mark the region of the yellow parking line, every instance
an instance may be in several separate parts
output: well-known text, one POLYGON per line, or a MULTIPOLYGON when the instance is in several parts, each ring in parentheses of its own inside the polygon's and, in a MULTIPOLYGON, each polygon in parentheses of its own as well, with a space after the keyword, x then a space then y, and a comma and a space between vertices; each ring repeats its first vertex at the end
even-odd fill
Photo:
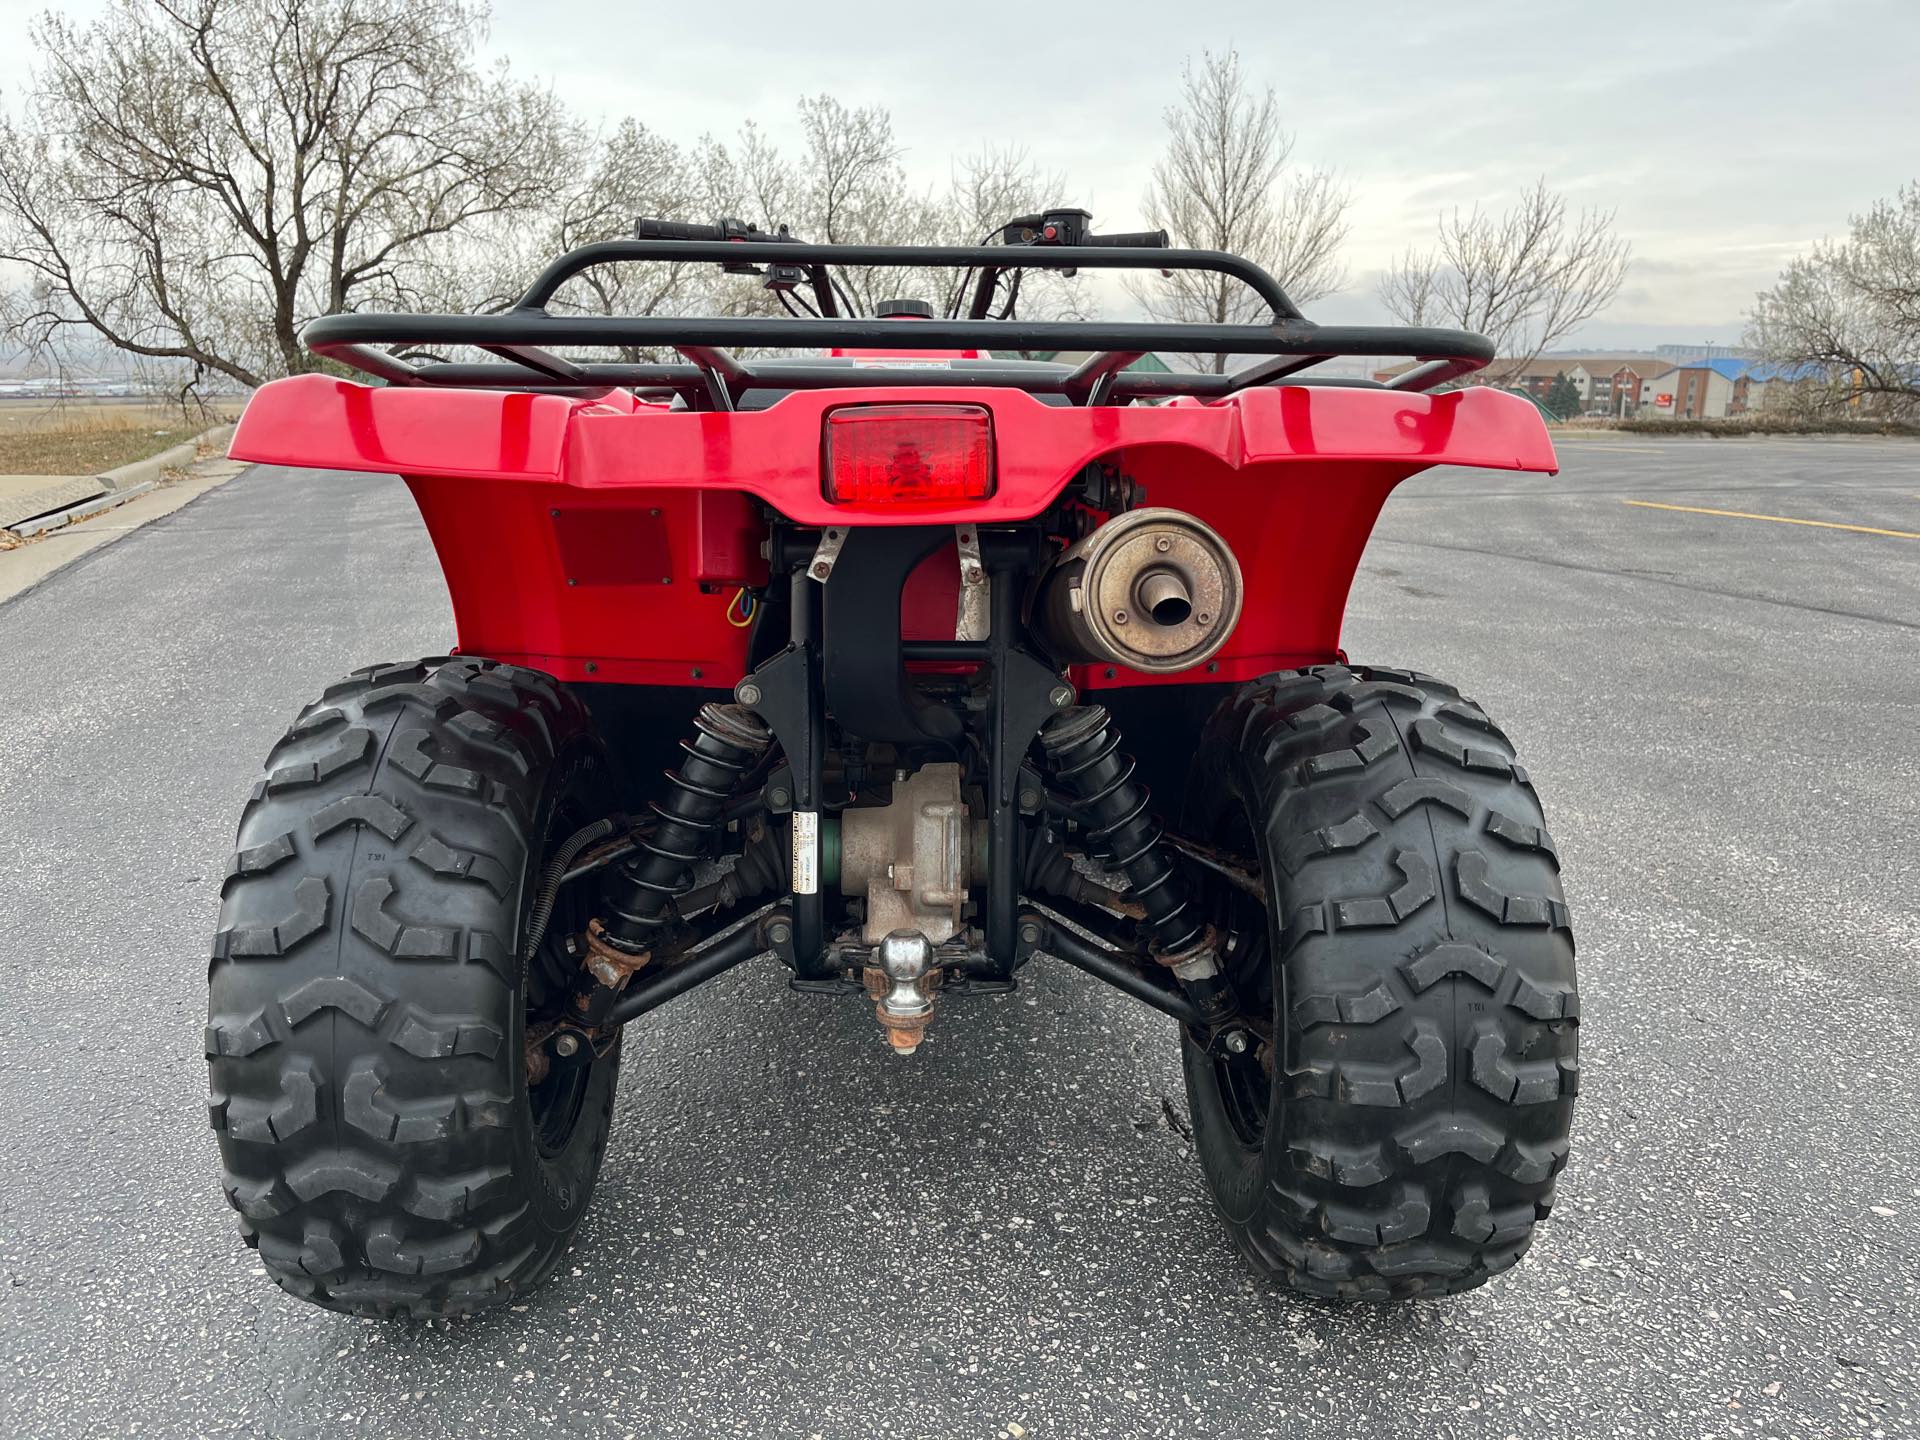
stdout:
POLYGON ((1624 504, 1639 507, 1731 518, 1737 518, 1833 529, 1898 538, 1920 539, 1920 532, 1910 532, 1843 523, 1724 510, 1631 500, 1626 500, 1624 504))

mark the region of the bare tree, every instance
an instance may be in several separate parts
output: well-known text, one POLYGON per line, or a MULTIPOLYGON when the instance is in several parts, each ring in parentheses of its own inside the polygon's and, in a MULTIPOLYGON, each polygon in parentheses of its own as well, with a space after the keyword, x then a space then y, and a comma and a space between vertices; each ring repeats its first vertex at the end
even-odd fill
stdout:
MULTIPOLYGON (((699 152, 691 156, 668 138, 629 117, 596 142, 588 160, 563 179, 545 216, 498 216, 464 237, 458 287, 437 302, 437 309, 499 311, 514 303, 539 271, 557 255, 580 246, 632 236, 636 217, 707 218, 726 209, 709 192, 710 177, 698 169, 699 152), (483 284, 473 281, 476 268, 484 274, 483 284)), ((672 314, 707 304, 715 298, 717 276, 711 266, 675 262, 592 266, 565 282, 547 305, 551 311, 615 315, 672 314)), ((626 345, 614 353, 629 363, 671 358, 671 352, 626 345)), ((605 352, 580 351, 580 359, 605 360, 605 352)))
MULTIPOLYGON (((704 196, 714 207, 710 217, 733 216, 771 232, 785 226, 806 240, 833 244, 909 242, 917 220, 888 111, 875 107, 850 109, 832 96, 802 97, 798 108, 803 147, 797 159, 784 153, 751 121, 743 127, 735 150, 711 139, 703 140, 694 158, 704 196)), ((844 292, 842 306, 865 312, 875 295, 894 293, 883 285, 869 287, 876 275, 851 270, 837 279, 844 292)), ((734 286, 721 302, 732 311, 773 307, 772 298, 734 286)))
POLYGON ((470 278, 460 237, 492 222, 552 214, 560 178, 574 170, 583 138, 553 94, 474 63, 486 11, 469 0, 120 0, 86 29, 49 15, 32 32, 41 62, 26 119, 0 123, 0 256, 24 268, 31 280, 2 315, 16 343, 43 353, 71 334, 89 334, 134 355, 176 361, 248 384, 317 366, 297 337, 311 315, 359 307, 404 307, 462 297, 470 278))
POLYGON ((1758 297, 1749 332, 1749 343, 1776 362, 1811 367, 1820 378, 1806 382, 1807 397, 1829 404, 1909 415, 1920 408, 1920 180, 1851 220, 1848 239, 1822 243, 1787 267, 1776 286, 1758 297))
MULTIPOLYGON (((1069 193, 1065 177, 1058 172, 1039 172, 1024 146, 989 146, 955 161, 950 169, 949 186, 940 206, 940 244, 973 245, 990 242, 1012 218, 1041 213, 1064 204, 1069 193)), ((1038 320, 1086 319, 1091 302, 1080 278, 1052 270, 1033 270, 1003 277, 998 305, 1012 306, 1021 317, 1038 320)), ((938 314, 964 315, 973 297, 974 270, 943 270, 937 278, 935 303, 938 314)))
MULTIPOLYGON (((801 153, 789 159, 752 124, 745 126, 735 150, 707 139, 696 151, 693 165, 704 193, 721 214, 732 214, 771 231, 784 224, 806 240, 842 244, 976 244, 1012 217, 1056 203, 1064 185, 1059 176, 1039 173, 1024 148, 989 147, 954 161, 945 191, 917 188, 907 174, 888 111, 878 108, 851 109, 829 96, 800 101, 801 153)), ((959 311, 968 292, 966 271, 925 267, 849 267, 836 274, 841 308, 867 315, 880 301, 897 298, 925 298, 939 314, 959 311)), ((1069 280, 1035 273, 1018 296, 1025 314, 1048 318, 1081 312, 1079 287, 1069 280)), ((766 306, 772 302, 735 289, 721 304, 766 306)))
MULTIPOLYGON (((0 302, 5 341, 43 360, 110 345, 146 367, 249 384, 320 366, 297 338, 312 316, 352 309, 501 310, 555 252, 630 233, 635 215, 708 220, 731 216, 834 243, 971 243, 1013 215, 1058 203, 1060 180, 1037 172, 1023 151, 990 149, 955 163, 945 190, 910 183, 887 111, 812 96, 799 102, 800 146, 788 156, 750 122, 731 147, 706 136, 687 149, 632 119, 590 136, 550 92, 475 62, 487 15, 483 0, 112 0, 103 18, 83 28, 50 16, 32 32, 41 61, 25 118, 0 121, 0 252, 26 279, 0 302)), ((595 266, 567 283, 552 304, 597 313, 768 313, 806 298, 780 296, 705 264, 595 266)), ((841 271, 842 308, 861 314, 896 294, 957 305, 967 278, 956 271, 904 268, 841 271)), ((1082 313, 1072 282, 1037 276, 1020 297, 1028 315, 1082 313)))
MULTIPOLYGON (((1228 251, 1255 261, 1275 275, 1297 303, 1308 303, 1335 291, 1345 278, 1337 253, 1347 234, 1346 212, 1352 199, 1328 171, 1297 173, 1291 165, 1295 137, 1283 128, 1273 87, 1256 92, 1243 73, 1238 53, 1230 50, 1184 66, 1182 102, 1164 113, 1170 140, 1155 168, 1142 208, 1150 225, 1168 230, 1176 244, 1228 251)), ((1128 290, 1154 320, 1187 323, 1250 323, 1266 318, 1265 302, 1239 281, 1208 272, 1178 271, 1151 281, 1128 279, 1128 290)), ((1192 356, 1193 362, 1224 372, 1229 355, 1192 356)))
POLYGON ((812 239, 829 243, 866 242, 897 227, 896 205, 907 185, 889 112, 873 106, 850 110, 836 99, 825 95, 802 98, 798 107, 805 148, 799 166, 798 196, 806 209, 802 218, 812 239))
POLYGON ((1613 213, 1587 210, 1570 219, 1564 201, 1540 179, 1509 212, 1457 211, 1439 221, 1437 246, 1431 250, 1409 249, 1378 283, 1377 292, 1385 307, 1405 324, 1451 326, 1484 334, 1494 341, 1500 358, 1475 377, 1484 383, 1504 384, 1608 305, 1620 289, 1629 256, 1628 243, 1613 233, 1613 213))

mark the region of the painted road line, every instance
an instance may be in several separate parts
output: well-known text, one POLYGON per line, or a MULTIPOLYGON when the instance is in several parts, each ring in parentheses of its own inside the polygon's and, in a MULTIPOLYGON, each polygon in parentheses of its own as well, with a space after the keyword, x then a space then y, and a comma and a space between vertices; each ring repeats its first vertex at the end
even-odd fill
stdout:
POLYGON ((1897 538, 1920 539, 1920 532, 1911 532, 1819 520, 1752 513, 1633 500, 1624 500, 1623 504, 1637 507, 1729 518, 1737 518, 1848 531, 1897 538))

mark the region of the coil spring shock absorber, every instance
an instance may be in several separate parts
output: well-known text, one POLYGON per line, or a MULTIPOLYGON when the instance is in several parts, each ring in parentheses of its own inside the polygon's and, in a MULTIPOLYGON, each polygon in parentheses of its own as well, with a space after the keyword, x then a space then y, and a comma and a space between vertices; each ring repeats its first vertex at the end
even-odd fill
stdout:
POLYGON ((695 721, 696 736, 680 745, 687 758, 680 770, 665 772, 669 787, 665 800, 651 804, 656 821, 640 840, 638 852, 612 869, 601 885, 600 917, 589 932, 590 968, 603 984, 616 988, 646 961, 655 933, 672 918, 673 901, 692 887, 693 868, 706 849, 707 836, 721 823, 726 804, 743 777, 752 770, 771 742, 771 734, 753 713, 739 705, 704 704, 695 721))
POLYGON ((1175 867, 1150 808, 1147 788, 1134 780, 1134 760, 1119 752, 1119 736, 1103 706, 1078 706, 1058 714, 1042 732, 1041 743, 1056 781, 1074 796, 1086 821, 1088 848, 1126 875, 1132 897, 1143 905, 1153 954, 1172 970, 1209 1019, 1220 1020, 1234 1013, 1234 997, 1215 955, 1216 938, 1192 902, 1188 885, 1175 867))

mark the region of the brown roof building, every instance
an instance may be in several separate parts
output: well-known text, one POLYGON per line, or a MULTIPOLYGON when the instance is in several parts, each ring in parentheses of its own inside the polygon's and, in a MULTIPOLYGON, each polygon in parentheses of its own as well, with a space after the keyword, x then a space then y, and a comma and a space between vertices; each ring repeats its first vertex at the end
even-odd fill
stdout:
POLYGON ((1582 413, 1602 415, 1630 415, 1639 404, 1644 382, 1673 368, 1670 362, 1651 357, 1604 355, 1557 355, 1541 357, 1523 364, 1513 359, 1494 359, 1484 373, 1491 377, 1506 377, 1499 382, 1544 401, 1557 378, 1564 375, 1580 395, 1582 413))
MULTIPOLYGON (((1514 357, 1496 358, 1470 380, 1518 390, 1544 403, 1556 379, 1564 375, 1581 397, 1583 414, 1630 415, 1641 405, 1644 382, 1674 369, 1672 362, 1651 357, 1608 355, 1554 355, 1523 362, 1514 357)), ((1373 378, 1384 383, 1412 367, 1409 363, 1374 370, 1373 378)))

